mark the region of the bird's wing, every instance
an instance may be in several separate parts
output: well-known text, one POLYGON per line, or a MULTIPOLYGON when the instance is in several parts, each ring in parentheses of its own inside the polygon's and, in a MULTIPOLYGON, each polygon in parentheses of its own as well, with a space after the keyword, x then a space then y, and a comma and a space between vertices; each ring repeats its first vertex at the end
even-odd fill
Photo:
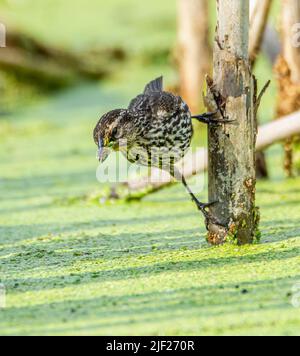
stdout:
POLYGON ((153 118, 162 118, 169 117, 176 113, 182 107, 180 106, 184 104, 181 98, 174 95, 170 93, 164 92, 154 92, 150 94, 143 94, 132 100, 129 107, 129 110, 138 113, 142 116, 150 116, 153 118))
POLYGON ((152 109, 152 112, 154 116, 160 118, 173 116, 180 108, 181 102, 182 102, 180 98, 173 95, 173 94, 165 92, 163 92, 159 94, 153 93, 150 97, 150 105, 152 109))
POLYGON ((153 103, 150 103, 150 98, 154 93, 157 94, 157 93, 161 94, 163 91, 163 78, 162 76, 147 84, 145 88, 144 93, 138 96, 134 99, 131 102, 128 109, 132 111, 138 112, 141 111, 152 111, 150 110, 152 109, 148 107, 153 103))
POLYGON ((159 93, 163 92, 163 78, 162 76, 152 81, 148 84, 146 86, 144 92, 144 94, 159 93))
POLYGON ((151 111, 151 109, 149 106, 149 98, 147 95, 141 94, 132 100, 128 108, 128 110, 134 112, 138 112, 151 111))

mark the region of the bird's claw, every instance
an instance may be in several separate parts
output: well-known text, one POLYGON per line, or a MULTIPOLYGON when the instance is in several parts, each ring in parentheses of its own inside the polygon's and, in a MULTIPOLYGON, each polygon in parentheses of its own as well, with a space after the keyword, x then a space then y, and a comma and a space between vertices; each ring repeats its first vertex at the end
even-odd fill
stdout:
POLYGON ((207 209, 214 205, 218 203, 217 201, 215 202, 213 202, 205 204, 200 202, 197 202, 198 209, 201 211, 206 219, 210 217, 211 214, 207 211, 207 209))
POLYGON ((223 125, 223 124, 225 125, 230 124, 238 126, 238 124, 237 120, 229 120, 225 119, 227 120, 222 119, 218 120, 216 119, 214 120, 210 120, 212 121, 208 124, 215 125, 223 125))
POLYGON ((217 201, 212 202, 206 204, 199 202, 197 205, 199 209, 205 217, 207 229, 210 224, 212 224, 220 226, 226 228, 226 225, 222 223, 210 213, 207 209, 214 205, 218 204, 219 202, 217 201))
POLYGON ((200 122, 210 125, 232 124, 237 124, 237 121, 235 120, 219 119, 215 118, 219 113, 219 111, 214 111, 216 112, 205 113, 201 115, 197 115, 192 117, 192 118, 196 119, 200 122))
POLYGON ((207 203, 208 204, 201 203, 199 202, 198 206, 201 211, 205 211, 206 213, 206 209, 207 209, 214 205, 218 203, 218 201, 213 201, 215 202, 207 203))
POLYGON ((208 124, 210 125, 214 125, 231 124, 236 124, 237 126, 237 120, 229 120, 228 117, 226 117, 222 119, 214 119, 214 118, 218 113, 217 111, 216 113, 212 113, 212 116, 208 116, 208 124))
POLYGON ((208 118, 212 118, 218 115, 219 114, 219 110, 215 110, 217 111, 205 113, 201 116, 208 118))

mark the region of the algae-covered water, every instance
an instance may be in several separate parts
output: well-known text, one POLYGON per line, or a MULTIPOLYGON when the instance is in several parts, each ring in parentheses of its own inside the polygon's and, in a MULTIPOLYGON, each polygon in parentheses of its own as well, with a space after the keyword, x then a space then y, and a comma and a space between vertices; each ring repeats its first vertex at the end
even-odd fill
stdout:
MULTIPOLYGON (((293 287, 300 279, 299 267, 300 259, 300 200, 299 179, 285 181, 274 171, 272 181, 258 183, 258 202, 262 212, 262 240, 260 244, 246 247, 228 246, 213 248, 206 245, 203 221, 181 187, 176 186, 149 197, 141 202, 100 204, 86 198, 104 190, 95 177, 97 164, 91 132, 98 114, 111 106, 127 102, 121 91, 112 96, 109 88, 89 86, 58 95, 11 117, 1 119, 1 136, 0 169, 1 173, 0 258, 1 283, 5 285, 7 293, 7 308, 0 311, 0 334, 7 334, 169 334, 299 334, 300 319, 299 310, 291 305, 293 287)), ((269 153, 271 161, 278 166, 278 148, 269 153)))
MULTIPOLYGON (((131 49, 131 57, 103 84, 86 84, 52 95, 41 98, 0 116, 0 282, 6 290, 6 308, 0 310, 0 335, 109 335, 212 335, 297 335, 300 331, 299 287, 300 279, 300 179, 285 180, 282 171, 282 151, 279 144, 268 151, 268 161, 271 173, 271 180, 258 182, 257 203, 261 209, 261 226, 262 236, 260 244, 242 247, 232 245, 209 247, 205 239, 206 233, 203 220, 181 186, 176 185, 138 202, 99 202, 98 198, 107 187, 96 180, 97 162, 95 158, 96 148, 92 139, 92 130, 100 115, 113 108, 126 106, 131 97, 140 92, 147 81, 161 74, 165 75, 167 84, 174 84, 176 73, 169 60, 155 63, 145 61, 145 57, 156 47, 168 48, 175 40, 176 10, 172 1, 154 1, 146 12, 140 1, 126 0, 126 9, 119 1, 100 2, 103 9, 99 12, 99 2, 90 1, 92 17, 88 16, 81 2, 53 1, 34 2, 29 0, 20 2, 1 1, 2 14, 27 31, 46 41, 78 50, 92 43, 117 46, 121 44, 131 49), (72 16, 66 27, 63 19, 71 8, 72 16), (109 27, 113 18, 115 27, 109 27)), ((273 118, 276 87, 274 82, 265 99, 259 115, 266 122, 273 118)), ((261 85, 272 76, 272 71, 264 59, 255 70, 261 85)), ((198 127, 195 141, 205 145, 205 131, 200 136, 198 127)), ((201 198, 206 199, 206 191, 202 191, 201 198)))

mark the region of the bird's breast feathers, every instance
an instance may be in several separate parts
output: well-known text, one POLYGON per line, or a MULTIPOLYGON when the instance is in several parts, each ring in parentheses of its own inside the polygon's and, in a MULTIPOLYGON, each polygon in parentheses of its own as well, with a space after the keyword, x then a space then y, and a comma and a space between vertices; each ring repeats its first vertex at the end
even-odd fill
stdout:
POLYGON ((142 128, 133 145, 130 146, 126 154, 129 161, 142 165, 162 166, 167 165, 167 162, 177 162, 184 157, 190 146, 193 133, 191 118, 188 114, 182 112, 177 115, 172 116, 167 119, 161 120, 157 117, 151 120, 141 119, 142 121, 145 120, 145 125, 141 125, 142 128))

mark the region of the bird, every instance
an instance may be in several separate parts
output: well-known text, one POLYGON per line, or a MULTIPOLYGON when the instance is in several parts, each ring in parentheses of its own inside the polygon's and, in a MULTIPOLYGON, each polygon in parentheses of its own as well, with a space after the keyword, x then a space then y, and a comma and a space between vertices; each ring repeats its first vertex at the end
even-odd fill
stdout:
POLYGON ((207 225, 212 218, 208 208, 219 202, 203 203, 197 198, 188 185, 184 176, 175 166, 187 153, 191 145, 192 138, 194 133, 192 119, 210 125, 224 124, 224 119, 220 120, 216 118, 218 112, 207 113, 193 116, 188 106, 182 98, 163 90, 163 77, 159 77, 146 85, 144 92, 132 100, 127 109, 117 109, 104 114, 98 122, 93 133, 94 141, 98 148, 98 158, 101 164, 106 160, 112 151, 120 151, 130 163, 134 163, 143 166, 159 168, 169 172, 171 176, 182 182, 185 188, 198 209, 204 216, 207 225))

